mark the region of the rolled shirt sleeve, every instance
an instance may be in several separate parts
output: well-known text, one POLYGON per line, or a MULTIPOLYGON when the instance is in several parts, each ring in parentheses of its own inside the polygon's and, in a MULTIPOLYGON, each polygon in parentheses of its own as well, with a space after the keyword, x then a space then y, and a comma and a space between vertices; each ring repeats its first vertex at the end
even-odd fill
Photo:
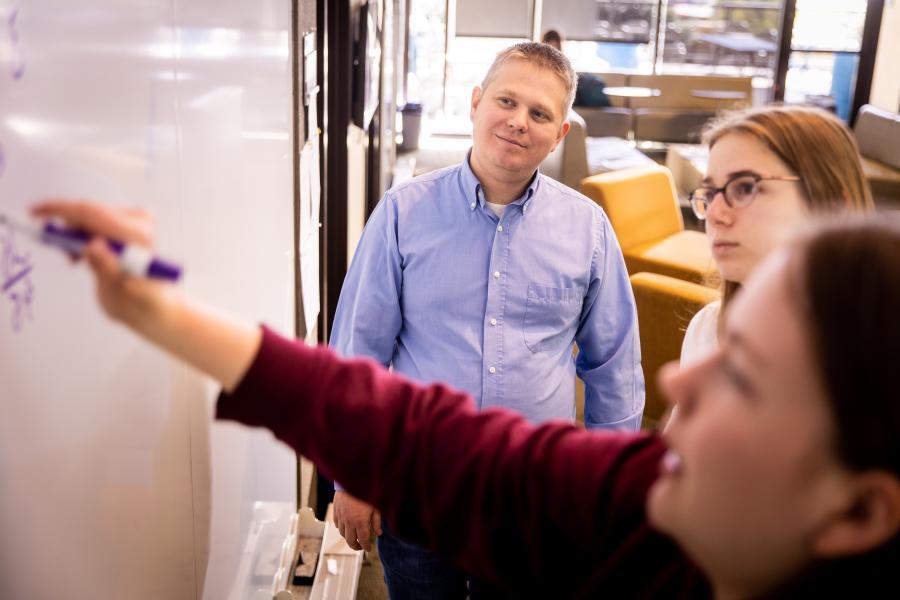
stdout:
POLYGON ((579 351, 576 360, 576 372, 585 384, 585 427, 590 428, 601 428, 636 431, 640 428, 645 400, 644 380, 641 365, 638 323, 633 293, 621 250, 608 222, 602 214, 598 213, 596 249, 590 284, 584 304, 583 315, 576 338, 579 351))

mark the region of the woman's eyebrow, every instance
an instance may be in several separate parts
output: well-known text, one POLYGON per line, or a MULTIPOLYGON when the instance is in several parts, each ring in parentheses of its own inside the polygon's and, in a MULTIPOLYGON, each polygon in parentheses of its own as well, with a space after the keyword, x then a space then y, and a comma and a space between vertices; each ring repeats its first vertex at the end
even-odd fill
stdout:
MULTIPOLYGON (((735 178, 743 176, 760 176, 759 172, 749 169, 745 169, 728 173, 726 177, 726 181, 729 181, 735 178)), ((702 181, 704 184, 711 183, 712 180, 710 176, 706 176, 702 181)))

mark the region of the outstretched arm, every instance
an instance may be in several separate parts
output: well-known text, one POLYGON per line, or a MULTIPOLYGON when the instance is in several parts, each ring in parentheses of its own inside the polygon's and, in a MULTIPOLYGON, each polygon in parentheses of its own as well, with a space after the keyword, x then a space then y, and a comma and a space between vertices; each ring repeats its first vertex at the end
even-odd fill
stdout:
MULTIPOLYGON (((313 460, 328 475, 343 482, 350 492, 380 508, 401 537, 427 545, 469 572, 532 595, 576 596, 590 590, 629 590, 644 569, 665 571, 667 583, 678 580, 686 565, 671 542, 649 531, 642 506, 664 448, 657 438, 609 433, 589 433, 564 422, 535 427, 516 414, 500 410, 477 411, 470 397, 442 385, 422 386, 390 374, 370 360, 340 360, 330 350, 305 346, 193 302, 168 285, 124 275, 100 238, 91 243, 86 257, 97 278, 98 294, 105 311, 149 340, 218 380, 227 391, 219 400, 216 416, 270 429, 279 438, 313 460)), ((36 207, 36 215, 63 219, 70 225, 130 243, 152 243, 146 215, 83 203, 48 202, 36 207)))
POLYGON ((671 543, 649 530, 644 513, 644 500, 664 449, 658 438, 610 432, 589 432, 562 421, 535 427, 513 412, 495 409, 478 412, 469 396, 441 384, 424 386, 389 373, 369 359, 339 360, 326 348, 311 348, 266 331, 259 355, 234 393, 221 396, 216 416, 270 429, 276 436, 313 461, 328 476, 339 479, 350 493, 378 507, 399 537, 428 547, 472 575, 506 585, 528 596, 575 597, 591 587, 594 579, 604 582, 615 596, 632 589, 641 572, 678 554, 671 543))

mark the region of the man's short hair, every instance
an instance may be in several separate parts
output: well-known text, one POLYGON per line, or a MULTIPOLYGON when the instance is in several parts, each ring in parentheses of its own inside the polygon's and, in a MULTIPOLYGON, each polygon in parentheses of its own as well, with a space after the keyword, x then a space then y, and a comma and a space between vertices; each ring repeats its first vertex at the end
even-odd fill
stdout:
POLYGON ((521 60, 552 72, 561 80, 565 87, 566 93, 566 103, 563 107, 562 119, 566 120, 568 113, 572 106, 576 92, 578 76, 573 69, 570 62, 564 54, 547 44, 534 42, 521 42, 513 45, 499 52, 484 78, 481 85, 483 91, 496 76, 497 72, 501 66, 511 60, 521 60))

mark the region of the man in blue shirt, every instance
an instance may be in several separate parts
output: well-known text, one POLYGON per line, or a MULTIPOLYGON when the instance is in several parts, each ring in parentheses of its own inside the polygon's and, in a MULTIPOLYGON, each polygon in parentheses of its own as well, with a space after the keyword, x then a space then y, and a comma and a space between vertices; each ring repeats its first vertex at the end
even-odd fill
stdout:
MULTIPOLYGON (((472 97, 473 147, 461 165, 423 175, 388 191, 369 219, 343 285, 330 342, 342 355, 366 355, 418 381, 444 381, 471 394, 482 408, 512 408, 534 422, 574 418, 575 374, 585 382, 585 426, 635 430, 640 427, 644 398, 635 304, 621 251, 605 215, 590 199, 536 172, 538 166, 568 132, 567 116, 575 93, 576 77, 565 56, 545 44, 521 43, 501 52, 472 97), (578 344, 579 354, 573 361, 573 342, 578 344)), ((466 578, 426 551, 393 538, 371 507, 338 490, 334 500, 335 522, 351 546, 369 548, 375 532, 391 598, 465 598, 466 578)))

